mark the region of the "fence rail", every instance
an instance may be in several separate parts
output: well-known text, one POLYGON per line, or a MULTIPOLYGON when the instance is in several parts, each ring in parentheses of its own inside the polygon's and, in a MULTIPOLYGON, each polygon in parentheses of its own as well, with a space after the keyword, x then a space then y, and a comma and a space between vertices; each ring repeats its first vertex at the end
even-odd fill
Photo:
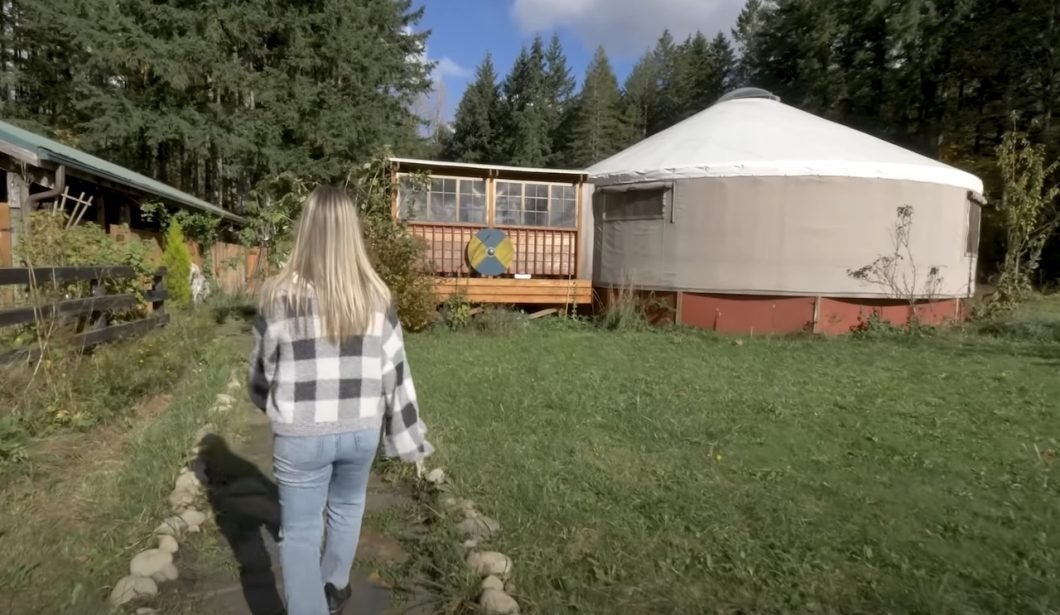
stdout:
MULTIPOLYGON (((165 287, 165 269, 159 269, 153 277, 151 288, 140 295, 129 293, 106 295, 106 281, 136 278, 137 274, 132 267, 101 266, 97 267, 0 268, 0 286, 21 286, 41 288, 51 285, 73 282, 89 282, 91 297, 58 300, 43 304, 0 309, 0 328, 45 321, 60 320, 72 321, 75 325, 74 346, 84 350, 105 343, 139 336, 168 323, 169 318, 165 311, 165 302, 169 295, 165 287), (129 322, 110 323, 113 313, 134 308, 143 302, 150 304, 151 309, 146 316, 129 322)), ((36 360, 40 355, 39 347, 35 345, 7 351, 0 350, 0 364, 36 360)))

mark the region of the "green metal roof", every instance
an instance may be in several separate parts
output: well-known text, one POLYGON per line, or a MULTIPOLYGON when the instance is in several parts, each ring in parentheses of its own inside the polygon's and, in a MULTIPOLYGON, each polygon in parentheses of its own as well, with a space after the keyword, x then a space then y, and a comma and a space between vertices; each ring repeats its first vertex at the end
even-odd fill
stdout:
MULTIPOLYGON (((246 222, 243 218, 203 200, 136 172, 0 120, 0 142, 4 142, 36 156, 39 161, 47 161, 122 185, 152 196, 171 204, 209 212, 238 223, 246 222)), ((36 161, 26 160, 27 163, 36 164, 36 161)))

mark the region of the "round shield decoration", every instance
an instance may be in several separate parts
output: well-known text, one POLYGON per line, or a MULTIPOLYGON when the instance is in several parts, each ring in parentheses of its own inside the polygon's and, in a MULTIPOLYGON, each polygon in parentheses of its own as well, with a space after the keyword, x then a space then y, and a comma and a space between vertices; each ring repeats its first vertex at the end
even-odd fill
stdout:
POLYGON ((514 255, 514 248, 510 240, 503 231, 493 228, 486 228, 478 231, 467 244, 467 256, 470 266, 481 275, 488 276, 496 276, 504 274, 511 265, 514 255))

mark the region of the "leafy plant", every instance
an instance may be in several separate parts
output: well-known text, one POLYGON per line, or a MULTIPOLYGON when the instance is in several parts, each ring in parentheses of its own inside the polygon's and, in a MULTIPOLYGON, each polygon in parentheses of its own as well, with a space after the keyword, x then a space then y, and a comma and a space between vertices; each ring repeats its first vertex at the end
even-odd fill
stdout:
POLYGON ((1002 197, 995 206, 1000 216, 1005 238, 1005 251, 996 290, 985 304, 986 314, 991 315, 1010 310, 1026 299, 1032 287, 1032 276, 1039 266, 1043 248, 1060 223, 1060 213, 1057 209, 1056 201, 1060 188, 1052 177, 1060 166, 1060 160, 1046 164, 1046 147, 1041 144, 1032 144, 1022 132, 1008 131, 997 148, 997 164, 1002 180, 1002 197))
POLYGON ((247 222, 239 233, 240 240, 245 246, 260 248, 264 253, 266 261, 271 269, 283 264, 289 254, 293 239, 293 230, 305 198, 309 191, 305 181, 289 172, 265 178, 250 194, 243 215, 247 222))
MULTIPOLYGON (((20 234, 14 252, 17 261, 25 266, 128 266, 133 268, 136 274, 134 278, 113 279, 105 280, 104 284, 108 293, 127 293, 141 296, 145 288, 149 285, 155 270, 149 246, 135 236, 126 236, 120 241, 95 224, 69 225, 66 212, 42 210, 30 214, 28 232, 20 234)), ((63 296, 73 298, 87 296, 91 290, 87 282, 76 282, 37 290, 45 297, 56 297, 63 296)))
POLYGON ((460 330, 468 328, 472 322, 472 305, 463 293, 455 293, 448 298, 444 304, 442 312, 445 325, 452 330, 460 330))
POLYGON ((140 207, 142 217, 146 220, 156 220, 164 231, 174 222, 180 224, 185 237, 195 242, 203 253, 219 239, 222 220, 219 216, 203 212, 193 212, 182 208, 173 213, 162 203, 155 201, 143 202, 140 207))
POLYGON ((347 179, 347 188, 353 192, 361 214, 362 231, 375 267, 392 292, 404 327, 412 331, 422 330, 437 320, 437 301, 432 272, 427 261, 423 241, 411 233, 404 221, 394 219, 391 210, 391 197, 396 186, 391 185, 391 176, 388 166, 389 153, 384 150, 367 163, 352 170, 347 179))
POLYGON ((190 282, 190 278, 192 261, 180 223, 174 220, 167 227, 163 257, 163 263, 166 268, 166 285, 169 295, 169 300, 180 307, 190 304, 192 298, 190 282))
MULTIPOLYGON (((930 301, 936 297, 943 282, 939 266, 928 266, 924 270, 916 260, 910 244, 914 210, 909 204, 896 208, 897 217, 892 233, 892 248, 890 252, 877 258, 871 263, 856 269, 848 270, 848 275, 855 280, 880 287, 889 293, 892 298, 908 302, 908 323, 910 327, 919 327, 917 304, 923 301, 930 301)), ((878 315, 874 313, 873 318, 880 319, 878 315)))

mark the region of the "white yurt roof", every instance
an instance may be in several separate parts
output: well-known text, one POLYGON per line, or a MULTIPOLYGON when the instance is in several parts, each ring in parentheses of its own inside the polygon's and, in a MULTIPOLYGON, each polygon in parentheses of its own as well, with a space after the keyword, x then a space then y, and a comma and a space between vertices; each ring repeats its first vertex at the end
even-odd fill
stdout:
POLYGON ((591 182, 599 186, 647 181, 661 181, 710 177, 766 176, 802 176, 847 177, 915 181, 955 186, 982 194, 983 182, 974 175, 845 126, 797 109, 770 98, 742 98, 736 97, 721 102, 588 168, 591 182))

